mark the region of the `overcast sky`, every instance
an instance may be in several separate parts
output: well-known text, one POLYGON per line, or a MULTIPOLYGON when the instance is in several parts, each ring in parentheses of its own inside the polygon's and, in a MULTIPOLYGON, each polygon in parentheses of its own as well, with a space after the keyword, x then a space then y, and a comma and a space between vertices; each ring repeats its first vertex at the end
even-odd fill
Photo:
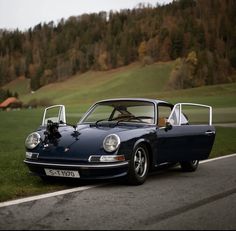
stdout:
POLYGON ((92 0, 0 0, 0 29, 15 29, 17 28, 24 31, 36 25, 41 22, 43 23, 53 21, 56 23, 62 18, 66 19, 71 16, 76 16, 80 15, 84 13, 92 13, 96 12, 105 11, 109 12, 110 10, 131 9, 135 7, 139 2, 145 3, 149 3, 156 7, 156 3, 162 4, 166 4, 173 1, 171 0, 96 0, 98 1, 92 0))

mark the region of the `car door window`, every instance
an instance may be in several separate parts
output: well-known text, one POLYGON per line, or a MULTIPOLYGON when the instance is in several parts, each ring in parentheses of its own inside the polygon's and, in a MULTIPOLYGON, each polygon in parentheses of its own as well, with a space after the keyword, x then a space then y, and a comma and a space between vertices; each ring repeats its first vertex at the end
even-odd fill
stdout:
POLYGON ((158 108, 158 122, 157 120, 158 124, 156 124, 160 127, 165 127, 166 125, 167 120, 171 112, 171 107, 166 105, 159 105, 158 108))
POLYGON ((170 124, 175 126, 180 125, 207 125, 207 124, 211 125, 212 123, 212 109, 210 106, 206 105, 197 104, 191 103, 180 103, 175 105, 168 119, 168 121, 170 124))
POLYGON ((185 125, 188 124, 188 120, 186 116, 181 112, 180 111, 180 106, 177 106, 173 112, 171 114, 168 120, 171 124, 172 125, 177 126, 175 125, 179 125, 180 121, 180 117, 181 119, 181 125, 185 125))

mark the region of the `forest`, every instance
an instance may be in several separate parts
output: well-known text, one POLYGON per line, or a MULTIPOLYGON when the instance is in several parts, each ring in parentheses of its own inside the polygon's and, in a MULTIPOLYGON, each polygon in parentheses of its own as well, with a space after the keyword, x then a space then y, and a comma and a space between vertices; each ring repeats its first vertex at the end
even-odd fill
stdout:
POLYGON ((175 0, 167 5, 153 5, 141 3, 133 9, 123 9, 118 12, 112 11, 72 16, 66 20, 62 18, 59 22, 40 23, 34 27, 24 31, 15 30, 13 31, 0 29, 0 87, 18 77, 30 79, 31 90, 34 91, 45 85, 53 82, 62 81, 74 75, 91 70, 104 71, 127 65, 138 60, 144 66, 155 62, 176 60, 176 65, 173 71, 169 85, 170 89, 181 89, 236 81, 235 75, 236 63, 236 0, 175 0))

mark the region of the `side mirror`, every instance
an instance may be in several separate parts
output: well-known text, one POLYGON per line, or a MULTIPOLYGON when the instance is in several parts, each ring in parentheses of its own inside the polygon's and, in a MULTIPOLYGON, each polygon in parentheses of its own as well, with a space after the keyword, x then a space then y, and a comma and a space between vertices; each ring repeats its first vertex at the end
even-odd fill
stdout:
POLYGON ((172 128, 172 126, 170 122, 166 122, 165 131, 171 130, 172 128))

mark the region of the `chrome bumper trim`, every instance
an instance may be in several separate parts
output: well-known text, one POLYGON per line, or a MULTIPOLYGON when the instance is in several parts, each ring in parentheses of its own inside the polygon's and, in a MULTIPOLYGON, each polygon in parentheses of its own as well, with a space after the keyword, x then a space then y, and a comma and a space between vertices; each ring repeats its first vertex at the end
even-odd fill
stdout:
POLYGON ((98 165, 96 165, 92 164, 94 165, 88 164, 90 165, 81 165, 63 164, 46 163, 44 162, 36 162, 25 160, 24 161, 25 164, 40 165, 50 166, 63 167, 67 167, 84 168, 105 168, 120 167, 128 165, 129 162, 127 161, 119 163, 109 164, 103 165, 105 164, 101 165, 96 164, 98 165))

